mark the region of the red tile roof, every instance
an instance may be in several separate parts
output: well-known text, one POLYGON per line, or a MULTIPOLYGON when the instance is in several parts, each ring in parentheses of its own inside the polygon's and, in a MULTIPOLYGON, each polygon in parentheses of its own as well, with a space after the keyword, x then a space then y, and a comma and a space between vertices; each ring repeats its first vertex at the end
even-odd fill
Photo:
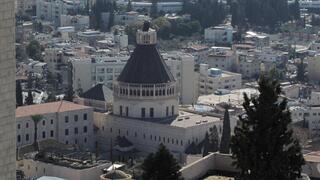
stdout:
POLYGON ((18 107, 16 110, 16 116, 17 118, 22 117, 34 115, 38 115, 51 113, 62 112, 77 110, 92 108, 87 106, 81 105, 66 101, 56 101, 58 102, 53 102, 41 104, 31 105, 18 107))

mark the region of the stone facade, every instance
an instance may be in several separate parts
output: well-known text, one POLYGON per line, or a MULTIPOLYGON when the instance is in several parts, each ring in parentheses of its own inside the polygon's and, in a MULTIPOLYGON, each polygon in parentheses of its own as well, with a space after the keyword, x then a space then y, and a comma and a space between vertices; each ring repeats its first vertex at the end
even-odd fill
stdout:
POLYGON ((0 105, 0 180, 15 180, 16 166, 15 162, 16 158, 16 146, 15 135, 16 131, 15 118, 15 55, 15 28, 14 15, 15 17, 14 9, 15 4, 14 0, 1 0, 0 3, 0 87, 1 85, 0 94, 1 94, 0 99, 1 104, 0 105))

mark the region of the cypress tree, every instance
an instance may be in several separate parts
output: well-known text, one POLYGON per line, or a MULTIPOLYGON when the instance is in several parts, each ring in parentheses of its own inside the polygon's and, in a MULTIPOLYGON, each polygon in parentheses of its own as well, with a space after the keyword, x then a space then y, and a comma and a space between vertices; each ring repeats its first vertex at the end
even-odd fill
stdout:
POLYGON ((206 132, 205 137, 203 143, 203 149, 202 156, 204 157, 208 155, 209 153, 209 149, 210 145, 209 136, 208 132, 206 132))
POLYGON ((158 150, 155 154, 152 153, 148 155, 148 156, 144 161, 142 165, 143 174, 142 175, 142 179, 145 180, 182 180, 181 173, 179 172, 180 168, 181 168, 176 160, 166 147, 162 144, 160 144, 158 150))
POLYGON ((216 125, 214 125, 212 129, 210 131, 209 141, 210 143, 209 152, 217 152, 219 149, 219 135, 218 130, 216 125))
POLYGON ((158 15, 157 2, 158 4, 157 0, 152 0, 152 4, 150 10, 150 15, 152 18, 156 18, 158 15))
POLYGON ((128 12, 132 11, 132 4, 131 0, 129 0, 128 3, 127 8, 127 12, 128 12))
POLYGON ((305 72, 305 68, 304 61, 302 58, 300 62, 297 66, 297 81, 301 82, 305 82, 306 81, 305 72))
POLYGON ((28 105, 32 105, 33 103, 33 97, 32 92, 29 88, 28 92, 28 96, 26 98, 26 104, 28 105))
POLYGON ((23 101, 22 90, 21 83, 18 79, 16 82, 16 106, 21 106, 23 105, 23 101))
POLYGON ((230 142, 231 136, 230 119, 229 114, 228 107, 226 107, 224 116, 223 125, 223 130, 221 139, 220 148, 220 153, 229 154, 230 152, 230 142))
POLYGON ((272 77, 267 77, 261 76, 258 82, 260 95, 257 97, 253 97, 249 98, 245 93, 243 106, 247 114, 239 116, 240 121, 239 125, 235 128, 231 141, 231 145, 232 155, 235 160, 234 165, 240 169, 240 175, 241 179, 250 180, 269 180, 274 179, 291 180, 301 176, 301 166, 305 163, 301 151, 301 147, 298 141, 292 137, 293 131, 287 127, 291 122, 290 112, 287 107, 287 99, 280 99, 280 95, 281 91, 279 82, 272 77))

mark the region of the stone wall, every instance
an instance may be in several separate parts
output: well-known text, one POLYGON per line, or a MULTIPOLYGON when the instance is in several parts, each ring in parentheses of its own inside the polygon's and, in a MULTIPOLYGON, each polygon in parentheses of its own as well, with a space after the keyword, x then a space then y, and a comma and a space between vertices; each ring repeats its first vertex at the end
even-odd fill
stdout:
POLYGON ((0 0, 0 88, 0 132, 0 180, 14 180, 16 171, 15 163, 16 157, 16 141, 15 104, 15 33, 15 23, 14 19, 15 15, 14 10, 14 0, 0 0))

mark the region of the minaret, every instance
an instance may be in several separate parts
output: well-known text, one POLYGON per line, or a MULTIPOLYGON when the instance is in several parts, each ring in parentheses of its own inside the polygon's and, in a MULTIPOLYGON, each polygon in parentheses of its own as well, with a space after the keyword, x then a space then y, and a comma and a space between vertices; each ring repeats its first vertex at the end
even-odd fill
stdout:
POLYGON ((114 115, 147 120, 154 121, 174 117, 178 115, 178 98, 176 82, 160 54, 156 48, 157 40, 157 36, 156 31, 150 28, 150 23, 145 21, 143 28, 137 32, 137 45, 122 72, 118 78, 114 83, 114 98, 113 111, 114 115))

